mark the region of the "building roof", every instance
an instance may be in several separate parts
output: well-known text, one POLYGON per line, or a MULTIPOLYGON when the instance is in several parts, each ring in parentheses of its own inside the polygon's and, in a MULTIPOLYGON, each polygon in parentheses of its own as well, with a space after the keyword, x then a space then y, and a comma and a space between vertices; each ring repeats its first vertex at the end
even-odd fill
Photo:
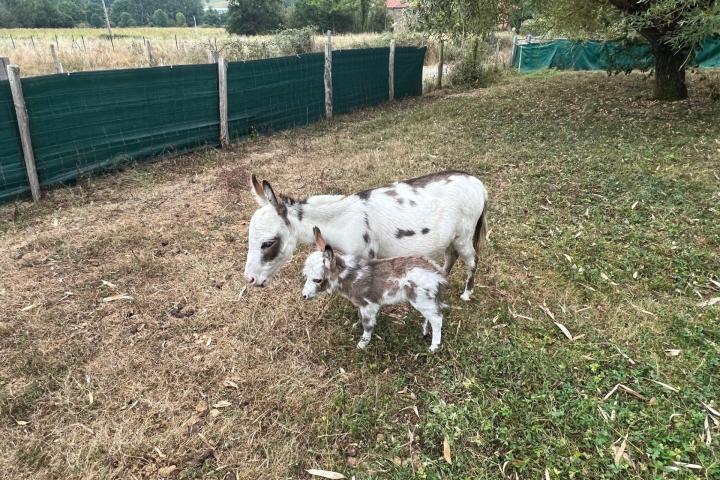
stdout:
POLYGON ((386 7, 389 9, 404 9, 410 7, 409 3, 404 2, 400 0, 387 0, 386 3, 386 7))

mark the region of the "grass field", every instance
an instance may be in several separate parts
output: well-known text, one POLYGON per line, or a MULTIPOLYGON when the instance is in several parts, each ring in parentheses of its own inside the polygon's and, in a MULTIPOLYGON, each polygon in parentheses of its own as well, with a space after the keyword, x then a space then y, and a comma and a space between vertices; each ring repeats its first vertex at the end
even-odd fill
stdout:
POLYGON ((49 192, 43 203, 0 206, 0 298, 4 307, 0 327, 0 464, 4 478, 309 478, 303 470, 321 467, 361 479, 501 479, 720 478, 720 398, 720 303, 709 305, 720 293, 720 103, 708 100, 708 80, 693 79, 689 101, 663 104, 650 100, 651 77, 569 73, 514 77, 493 88, 466 92, 445 92, 236 145, 232 149, 166 159, 49 192), (461 302, 461 268, 452 274, 442 349, 432 356, 418 336, 419 315, 403 308, 385 309, 368 351, 354 349, 360 330, 354 309, 341 298, 327 297, 306 304, 300 299, 302 250, 271 288, 246 290, 242 276, 248 221, 255 207, 246 187, 251 171, 271 180, 279 191, 296 196, 322 192, 348 192, 445 168, 464 169, 482 177, 490 193, 490 243, 481 257, 475 299, 461 302))
MULTIPOLYGON (((88 28, 66 29, 0 29, 0 56, 6 56, 21 67, 21 75, 26 76, 56 73, 50 51, 50 44, 59 44, 58 56, 66 72, 109 69, 145 67, 149 66, 145 45, 145 39, 150 42, 154 65, 170 65, 208 63, 208 51, 232 61, 290 55, 289 47, 272 35, 265 35, 248 37, 229 35, 223 28, 117 28, 113 29, 114 45, 106 38, 107 30, 88 28)), ((333 42, 336 49, 389 46, 390 34, 343 34, 335 36, 333 42)), ((318 35, 313 40, 312 51, 322 51, 325 41, 323 36, 318 35)))

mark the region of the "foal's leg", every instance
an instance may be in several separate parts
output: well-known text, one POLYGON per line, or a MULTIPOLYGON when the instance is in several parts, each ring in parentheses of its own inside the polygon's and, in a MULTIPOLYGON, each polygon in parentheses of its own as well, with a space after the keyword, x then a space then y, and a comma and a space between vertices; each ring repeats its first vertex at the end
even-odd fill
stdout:
POLYGON ((441 342, 441 333, 443 318, 439 308, 439 301, 431 296, 426 296, 424 292, 416 298, 418 299, 411 303, 416 310, 423 315, 424 319, 423 326, 423 333, 427 334, 427 325, 430 325, 432 332, 432 339, 430 348, 430 352, 434 352, 438 349, 441 342))
POLYGON ((471 238, 469 238, 461 243, 455 244, 459 255, 465 264, 467 269, 466 282, 465 288, 463 293, 460 298, 465 301, 469 301, 474 289, 474 278, 477 266, 477 255, 471 238))
POLYGON ((371 304, 360 308, 359 312, 361 317, 364 332, 357 346, 360 349, 364 349, 370 342, 376 321, 376 316, 378 312, 379 308, 377 305, 371 304))

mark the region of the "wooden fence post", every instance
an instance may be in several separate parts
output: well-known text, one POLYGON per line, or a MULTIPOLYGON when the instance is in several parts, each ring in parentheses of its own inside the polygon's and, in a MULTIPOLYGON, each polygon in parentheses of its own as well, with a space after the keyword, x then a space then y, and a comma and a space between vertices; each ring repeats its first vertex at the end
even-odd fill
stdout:
POLYGON ((50 44, 50 46, 51 54, 56 74, 60 74, 64 73, 64 70, 61 62, 58 56, 55 45, 54 44, 50 44))
POLYGON ((207 53, 208 64, 212 64, 217 62, 216 61, 215 55, 211 49, 209 49, 208 48, 207 53))
POLYGON ((441 37, 439 45, 439 61, 438 65, 437 84, 437 88, 442 88, 442 81, 444 66, 444 41, 441 37))
POLYGON ((220 143, 222 148, 228 147, 230 143, 229 138, 228 111, 228 96, 227 73, 227 61, 221 57, 218 60, 219 101, 220 125, 220 143))
POLYGON ((333 98, 332 75, 332 32, 328 29, 325 50, 324 78, 325 94, 325 115, 327 119, 331 119, 333 114, 333 98))
POLYGON ((4 80, 8 80, 8 73, 7 69, 10 64, 10 62, 9 58, 5 57, 0 57, 0 81, 4 80))
POLYGON ((150 67, 156 66, 155 65, 155 61, 153 56, 152 49, 150 41, 146 39, 145 42, 145 51, 148 63, 150 67))
POLYGON ((396 43, 393 38, 390 43, 389 60, 389 101, 393 101, 395 97, 395 55, 396 43))
POLYGON ((40 186, 37 173, 34 154, 31 141, 29 121, 20 78, 20 68, 16 65, 9 65, 7 68, 7 73, 10 83, 17 120, 27 174, 30 185, 32 196, 34 201, 40 200, 41 196, 40 186))

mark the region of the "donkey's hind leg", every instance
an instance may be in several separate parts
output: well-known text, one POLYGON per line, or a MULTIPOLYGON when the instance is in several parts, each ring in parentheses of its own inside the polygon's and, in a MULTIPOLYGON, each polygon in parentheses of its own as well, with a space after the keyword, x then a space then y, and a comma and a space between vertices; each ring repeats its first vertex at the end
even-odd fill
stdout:
POLYGON ((467 271, 465 288, 463 293, 460 298, 465 301, 469 301, 474 289, 474 279, 477 266, 477 254, 471 239, 457 243, 456 248, 460 257, 466 266, 467 271))
POLYGON ((445 262, 443 268, 445 276, 449 275, 458 257, 458 255, 452 242, 446 249, 444 254, 445 258, 445 262))

